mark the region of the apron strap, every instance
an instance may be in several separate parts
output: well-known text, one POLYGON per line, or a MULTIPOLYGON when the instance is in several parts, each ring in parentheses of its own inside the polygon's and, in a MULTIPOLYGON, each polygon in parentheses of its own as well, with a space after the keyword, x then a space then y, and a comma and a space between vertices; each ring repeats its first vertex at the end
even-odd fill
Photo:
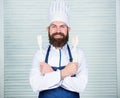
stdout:
POLYGON ((72 62, 73 60, 71 51, 69 45, 67 43, 67 47, 69 55, 69 61, 72 62))
POLYGON ((48 59, 51 46, 49 44, 49 47, 48 47, 45 59, 45 62, 48 63, 48 59))

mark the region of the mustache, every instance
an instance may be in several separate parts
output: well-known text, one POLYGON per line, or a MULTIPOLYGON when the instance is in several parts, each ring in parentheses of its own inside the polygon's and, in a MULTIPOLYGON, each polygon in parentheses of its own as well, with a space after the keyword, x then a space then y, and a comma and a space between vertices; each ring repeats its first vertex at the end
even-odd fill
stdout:
POLYGON ((52 38, 53 37, 57 35, 60 35, 64 37, 64 34, 60 32, 55 32, 57 33, 52 34, 52 38))

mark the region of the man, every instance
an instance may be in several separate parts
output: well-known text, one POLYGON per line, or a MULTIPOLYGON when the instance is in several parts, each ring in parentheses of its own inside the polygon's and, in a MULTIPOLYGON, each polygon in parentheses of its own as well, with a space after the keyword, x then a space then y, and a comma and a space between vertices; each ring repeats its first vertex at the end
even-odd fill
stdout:
POLYGON ((77 50, 76 49, 77 61, 75 62, 73 62, 73 47, 68 44, 69 35, 70 29, 68 15, 68 7, 65 1, 63 0, 55 0, 52 5, 51 3, 50 11, 49 22, 48 31, 49 41, 50 45, 46 48, 42 50, 42 52, 43 58, 42 58, 40 50, 38 50, 35 54, 33 58, 32 67, 30 75, 30 83, 33 90, 33 91, 38 92, 39 92, 38 98, 80 98, 80 93, 83 92, 86 87, 88 79, 88 70, 86 61, 85 56, 82 50, 81 49, 77 50))

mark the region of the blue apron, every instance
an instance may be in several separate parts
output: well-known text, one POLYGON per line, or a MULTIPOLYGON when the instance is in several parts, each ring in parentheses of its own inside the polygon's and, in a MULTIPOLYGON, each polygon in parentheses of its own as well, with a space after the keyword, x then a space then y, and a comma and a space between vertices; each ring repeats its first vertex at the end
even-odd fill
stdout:
MULTIPOLYGON (((80 98, 79 93, 70 91, 65 89, 61 87, 58 87, 53 89, 47 90, 46 90, 39 92, 39 94, 38 98, 80 98)), ((73 60, 69 46, 67 44, 67 47, 69 55, 69 61, 72 62, 73 60)), ((49 46, 47 52, 45 60, 46 63, 48 63, 48 58, 51 46, 49 46)), ((58 67, 52 67, 55 72, 57 69, 61 70, 66 66, 60 66, 58 67)), ((73 77, 76 75, 71 76, 73 77)))

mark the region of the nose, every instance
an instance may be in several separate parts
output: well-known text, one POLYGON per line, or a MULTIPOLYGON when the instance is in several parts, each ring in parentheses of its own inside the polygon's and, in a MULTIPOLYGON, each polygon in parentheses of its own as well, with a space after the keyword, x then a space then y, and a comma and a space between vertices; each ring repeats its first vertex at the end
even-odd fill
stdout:
POLYGON ((57 33, 60 33, 60 27, 57 27, 57 33))

